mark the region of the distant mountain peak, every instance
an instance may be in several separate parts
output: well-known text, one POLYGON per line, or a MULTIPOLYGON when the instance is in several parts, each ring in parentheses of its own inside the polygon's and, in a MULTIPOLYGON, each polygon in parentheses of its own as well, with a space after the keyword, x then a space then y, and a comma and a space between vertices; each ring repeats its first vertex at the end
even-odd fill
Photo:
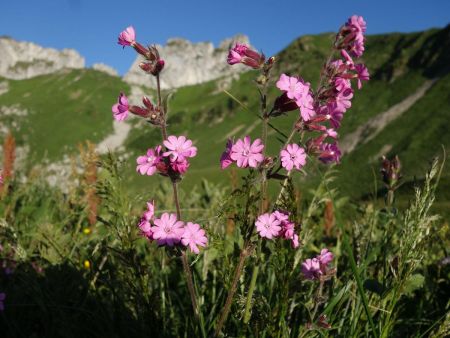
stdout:
POLYGON ((84 68, 85 64, 85 60, 77 51, 70 49, 57 50, 52 48, 45 48, 34 43, 28 42, 17 41, 9 37, 0 37, 0 76, 12 79, 25 79, 40 75, 52 73, 64 68, 84 68))
MULTIPOLYGON (((239 34, 231 38, 226 39, 221 42, 217 48, 210 42, 202 42, 194 43, 182 38, 172 38, 168 40, 164 46, 157 45, 161 56, 165 61, 165 68, 161 75, 161 85, 163 89, 170 89, 202 83, 222 77, 227 76, 231 76, 246 71, 246 67, 241 65, 237 65, 230 67, 226 62, 228 50, 234 43, 239 42, 249 44, 249 40, 247 36, 239 34)), ((131 84, 143 85, 150 87, 156 87, 156 81, 141 71, 138 65, 144 60, 139 55, 124 78, 125 81, 131 84)))

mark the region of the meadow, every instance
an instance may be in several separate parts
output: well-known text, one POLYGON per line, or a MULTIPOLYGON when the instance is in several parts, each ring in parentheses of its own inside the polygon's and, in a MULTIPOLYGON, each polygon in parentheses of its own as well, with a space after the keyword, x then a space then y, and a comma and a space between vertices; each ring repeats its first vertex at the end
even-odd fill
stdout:
MULTIPOLYGON (((8 80, 10 91, 0 96, 1 105, 11 106, 18 102, 31 113, 24 117, 1 116, 3 125, 18 125, 20 132, 5 138, 0 205, 0 335, 7 337, 358 337, 445 337, 450 334, 448 193, 449 179, 446 161, 450 135, 446 130, 449 108, 448 28, 418 33, 363 37, 365 23, 357 17, 349 19, 337 33, 299 38, 273 59, 245 45, 231 48, 228 64, 242 63, 250 68, 224 90, 217 91, 218 81, 181 88, 173 92, 144 88, 152 102, 129 102, 124 96, 131 88, 121 80, 93 70, 75 70, 18 81, 8 80), (98 155, 94 146, 113 131, 109 112, 116 96, 120 95, 113 109, 114 118, 121 123, 127 118, 132 129, 120 151, 98 155), (72 165, 64 189, 49 183, 41 164, 67 157, 72 165), (16 147, 28 145, 31 150, 25 166, 14 168, 16 147), (334 132, 341 134, 342 151, 337 148, 334 132), (363 74, 360 60, 369 68, 370 79, 363 74), (344 91, 351 90, 352 98, 343 100, 344 91), (361 57, 361 45, 364 41, 367 52, 361 57), (336 113, 337 126, 329 122, 336 113), (355 82, 364 80, 360 91, 355 82), (247 136, 256 143, 247 146, 247 136), (169 215, 178 221, 170 224, 169 215)), ((148 76, 164 76, 164 64, 154 48, 141 46, 134 38, 134 30, 127 29, 119 35, 119 43, 142 54, 148 76)))

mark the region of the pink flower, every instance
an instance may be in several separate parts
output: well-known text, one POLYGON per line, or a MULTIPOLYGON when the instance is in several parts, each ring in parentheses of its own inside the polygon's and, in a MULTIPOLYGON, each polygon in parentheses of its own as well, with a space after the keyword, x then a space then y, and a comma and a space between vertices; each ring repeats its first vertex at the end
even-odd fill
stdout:
POLYGON ((234 64, 241 63, 246 65, 252 68, 257 69, 261 67, 264 63, 265 59, 264 55, 250 49, 247 45, 243 44, 236 43, 235 47, 230 50, 227 59, 228 64, 232 65, 234 64))
POLYGON ((230 156, 233 143, 231 139, 228 139, 225 150, 222 154, 220 160, 221 165, 221 169, 225 169, 226 168, 233 163, 233 161, 230 156))
POLYGON ((147 220, 149 221, 152 220, 155 214, 155 204, 154 200, 147 202, 147 210, 144 212, 143 217, 147 220))
POLYGON ((178 157, 177 160, 171 160, 170 162, 170 166, 173 171, 180 174, 185 174, 190 165, 187 159, 178 157))
POLYGON ((350 17, 347 22, 346 25, 353 28, 357 31, 363 33, 367 32, 366 31, 367 25, 362 16, 361 16, 354 15, 350 17))
POLYGON ((345 90, 350 88, 351 90, 351 84, 350 80, 340 77, 336 77, 334 81, 334 85, 336 90, 339 92, 341 92, 345 90))
POLYGON ((151 224, 149 220, 148 220, 144 217, 142 217, 139 222, 138 226, 142 234, 143 235, 148 238, 151 239, 153 234, 151 228, 151 224))
POLYGON ((150 176, 154 174, 157 170, 157 166, 161 159, 160 153, 161 151, 161 146, 158 146, 154 149, 148 149, 147 154, 143 156, 139 156, 137 159, 137 166, 136 171, 140 172, 141 175, 146 175, 150 176))
POLYGON ((331 129, 326 129, 325 134, 329 137, 336 139, 337 139, 338 135, 336 131, 334 129, 330 128, 331 129))
POLYGON ((334 162, 339 163, 340 161, 341 155, 341 151, 337 143, 338 142, 336 142, 332 144, 326 143, 322 143, 321 148, 321 152, 319 156, 319 160, 326 164, 328 164, 334 162))
POLYGON ((295 232, 295 223, 288 221, 284 221, 286 222, 282 222, 282 230, 281 228, 282 237, 288 240, 291 240, 292 244, 291 242, 293 248, 297 248, 299 245, 299 238, 297 234, 295 232))
POLYGON ((237 162, 237 166, 243 168, 249 167, 256 168, 264 159, 264 158, 261 152, 265 148, 260 139, 256 139, 252 144, 250 137, 246 136, 244 140, 238 139, 236 143, 232 146, 231 151, 230 158, 237 162))
POLYGON ((332 261, 334 257, 333 254, 327 249, 325 248, 321 250, 320 254, 316 257, 319 261, 321 265, 326 266, 332 261))
POLYGON ((125 120, 128 116, 129 110, 129 106, 127 97, 122 93, 120 93, 118 99, 118 103, 114 104, 112 107, 113 116, 115 120, 120 121, 121 121, 125 120))
POLYGON ((4 306, 4 302, 6 298, 6 294, 2 292, 0 294, 0 311, 4 311, 5 307, 4 306))
POLYGON ((272 213, 275 217, 275 218, 281 222, 281 223, 286 222, 289 220, 289 212, 287 212, 283 211, 277 210, 272 213))
POLYGON ((336 104, 334 103, 330 103, 325 106, 320 107, 320 114, 323 114, 329 120, 333 127, 333 128, 337 129, 339 128, 341 124, 341 120, 343 119, 343 112, 336 109, 336 104))
POLYGON ((351 106, 351 100, 353 97, 353 90, 350 88, 345 88, 344 90, 340 91, 337 95, 335 99, 336 106, 335 108, 337 111, 344 112, 350 108, 351 106))
POLYGON ((189 246, 190 250, 195 253, 199 255, 199 249, 197 245, 205 247, 207 243, 207 238, 205 235, 205 230, 201 229, 199 224, 191 223, 193 222, 188 222, 185 227, 181 239, 181 243, 185 246, 189 246))
POLYGON ((285 74, 281 74, 280 78, 279 79, 276 84, 277 88, 281 90, 286 92, 288 98, 291 99, 299 99, 304 95, 305 91, 309 91, 309 86, 307 86, 301 81, 296 77, 292 77, 288 76, 285 74))
POLYGON ((157 241, 158 245, 165 245, 172 246, 177 243, 179 243, 184 232, 184 222, 178 221, 175 214, 163 213, 160 219, 155 219, 153 223, 156 225, 150 228, 153 233, 153 238, 157 241))
POLYGON ((304 148, 300 147, 296 144, 288 144, 286 149, 282 150, 280 154, 282 165, 287 171, 291 171, 295 167, 298 171, 306 164, 306 154, 304 148))
POLYGON ((321 274, 322 276, 322 272, 320 269, 320 263, 318 259, 317 258, 314 258, 310 259, 306 259, 304 263, 302 263, 302 272, 305 278, 308 279, 313 280, 318 279, 321 274))
POLYGON ((302 118, 304 121, 308 121, 315 115, 314 104, 314 100, 310 92, 310 83, 305 83, 300 79, 303 83, 302 91, 300 96, 296 97, 296 103, 300 110, 302 118))
POLYGON ((271 238, 276 237, 279 235, 281 228, 280 224, 282 223, 276 218, 274 214, 265 213, 265 214, 260 215, 255 223, 257 231, 258 231, 260 236, 264 238, 273 239, 271 238))
POLYGON ((131 26, 129 26, 123 31, 119 34, 118 40, 118 44, 122 45, 123 47, 127 46, 131 46, 134 42, 135 43, 136 36, 134 28, 131 26))
POLYGON ((357 73, 357 83, 358 89, 361 89, 362 87, 362 81, 367 81, 371 78, 370 77, 367 67, 363 64, 356 64, 355 67, 355 69, 357 73))
POLYGON ((353 60, 346 50, 344 49, 341 50, 341 55, 345 60, 345 64, 347 67, 347 69, 351 69, 350 70, 354 68, 354 64, 353 60))
POLYGON ((194 146, 192 146, 192 141, 188 139, 184 136, 179 136, 179 137, 171 135, 168 139, 163 142, 168 151, 164 152, 162 156, 171 156, 171 161, 174 161, 178 159, 183 160, 187 157, 192 157, 196 156, 197 152, 197 148, 194 146))
POLYGON ((244 44, 236 43, 235 47, 229 50, 229 53, 227 59, 228 64, 232 65, 238 63, 240 63, 242 59, 245 55, 245 53, 249 48, 248 46, 244 44))

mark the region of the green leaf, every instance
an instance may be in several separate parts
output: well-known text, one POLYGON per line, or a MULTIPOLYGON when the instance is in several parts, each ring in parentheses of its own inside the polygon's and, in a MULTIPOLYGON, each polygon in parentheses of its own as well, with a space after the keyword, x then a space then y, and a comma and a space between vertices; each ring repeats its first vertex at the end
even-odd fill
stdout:
POLYGON ((408 279, 405 284, 404 291, 405 294, 410 294, 417 290, 422 288, 424 285, 425 279, 423 275, 419 274, 412 274, 408 279))

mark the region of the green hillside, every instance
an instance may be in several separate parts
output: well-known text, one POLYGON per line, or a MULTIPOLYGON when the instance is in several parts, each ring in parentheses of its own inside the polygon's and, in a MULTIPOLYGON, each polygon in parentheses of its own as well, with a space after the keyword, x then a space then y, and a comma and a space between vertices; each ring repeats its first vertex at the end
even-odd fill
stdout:
MULTIPOLYGON (((442 145, 448 149, 450 145, 450 133, 447 126, 450 115, 450 81, 448 56, 450 51, 450 26, 443 29, 407 34, 393 34, 369 36, 363 60, 369 68, 372 79, 355 96, 352 108, 346 113, 341 130, 342 139, 395 105, 401 103, 430 80, 435 81, 423 96, 397 118, 391 121, 375 135, 369 126, 353 151, 345 155, 340 166, 337 183, 344 194, 357 198, 373 190, 373 172, 378 173, 379 156, 398 154, 403 163, 406 181, 413 181, 415 176, 424 172, 429 160, 442 152, 442 145)), ((93 70, 72 70, 21 81, 9 81, 9 91, 0 96, 0 107, 18 104, 29 112, 27 116, 0 116, 0 123, 13 128, 19 146, 29 145, 28 165, 39 163, 44 157, 52 161, 61 159, 64 154, 76 151, 76 145, 87 138, 97 143, 113 132, 111 109, 119 91, 129 92, 129 86, 119 79, 93 70)), ((257 74, 251 70, 235 80, 227 90, 245 105, 245 109, 217 87, 220 80, 182 88, 173 92, 169 104, 169 130, 171 134, 187 133, 199 148, 199 155, 195 158, 182 186, 187 190, 204 179, 220 182, 229 181, 229 171, 221 172, 218 161, 227 137, 241 137, 247 134, 257 138, 260 134, 260 122, 256 116, 258 112, 258 94, 251 82, 257 74)), ((293 42, 278 55, 273 80, 282 72, 299 75, 314 85, 318 82, 319 69, 328 56, 333 37, 331 33, 314 36, 304 36, 293 42)), ((124 145, 127 153, 130 186, 140 190, 144 184, 150 187, 155 178, 141 177, 134 173, 134 158, 160 142, 160 132, 133 117, 133 127, 124 145)), ((291 111, 290 116, 279 117, 272 122, 275 127, 288 132, 297 113, 291 111)), ((275 155, 280 143, 271 131, 272 141, 268 146, 270 154, 275 155)), ((307 185, 314 181, 313 177, 299 177, 295 179, 307 185)), ((271 100, 278 94, 278 89, 271 88, 271 100)), ((446 175, 443 186, 449 185, 446 175)))

